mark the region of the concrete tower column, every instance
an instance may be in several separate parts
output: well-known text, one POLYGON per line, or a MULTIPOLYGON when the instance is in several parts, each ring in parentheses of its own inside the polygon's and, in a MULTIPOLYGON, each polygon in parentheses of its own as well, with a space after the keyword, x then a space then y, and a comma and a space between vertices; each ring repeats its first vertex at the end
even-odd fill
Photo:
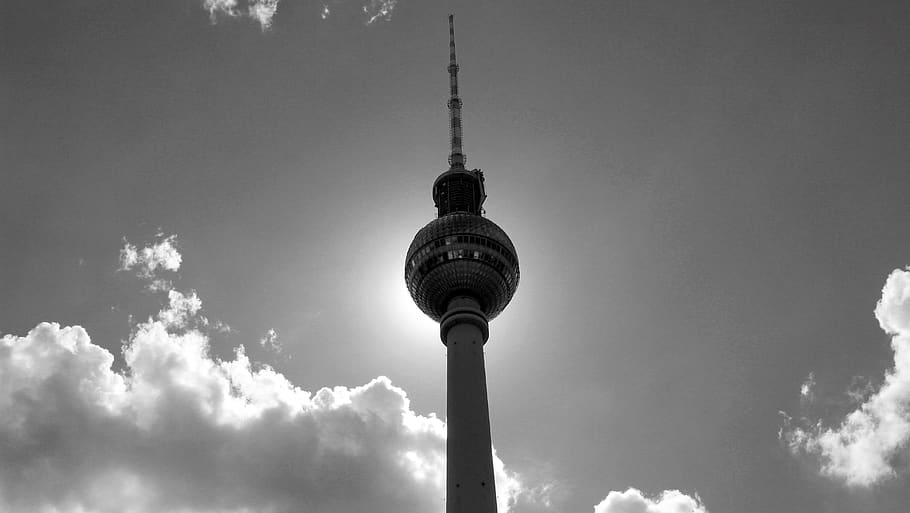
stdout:
POLYGON ((457 297, 450 302, 440 324, 440 335, 447 348, 447 489, 446 513, 496 513, 497 509, 493 466, 488 402, 486 385, 483 348, 489 334, 487 320, 477 301, 469 297, 457 297))

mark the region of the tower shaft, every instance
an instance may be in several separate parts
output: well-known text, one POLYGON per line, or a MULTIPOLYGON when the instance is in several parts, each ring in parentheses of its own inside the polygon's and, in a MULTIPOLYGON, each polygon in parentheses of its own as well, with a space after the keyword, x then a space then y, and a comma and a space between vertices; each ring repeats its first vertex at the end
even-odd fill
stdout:
POLYGON ((475 300, 467 297, 459 297, 452 301, 441 325, 447 352, 447 490, 446 513, 496 513, 497 509, 491 443, 490 425, 483 348, 488 335, 486 319, 475 300))

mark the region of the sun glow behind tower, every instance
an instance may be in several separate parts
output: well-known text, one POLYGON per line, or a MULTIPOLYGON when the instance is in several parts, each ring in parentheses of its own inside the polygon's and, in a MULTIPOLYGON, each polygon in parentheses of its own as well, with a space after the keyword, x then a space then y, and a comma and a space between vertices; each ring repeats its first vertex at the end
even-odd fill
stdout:
POLYGON ((489 335, 488 322, 502 312, 516 291, 519 279, 519 265, 515 248, 505 231, 483 216, 483 204, 486 198, 483 173, 478 169, 466 170, 463 148, 462 105, 458 89, 453 16, 449 15, 450 57, 448 68, 450 79, 449 119, 450 137, 449 169, 436 177, 432 192, 438 216, 419 231, 408 249, 405 264, 405 280, 412 299, 423 312, 440 324, 440 336, 447 349, 447 513, 496 513, 496 500, 483 349, 489 335))

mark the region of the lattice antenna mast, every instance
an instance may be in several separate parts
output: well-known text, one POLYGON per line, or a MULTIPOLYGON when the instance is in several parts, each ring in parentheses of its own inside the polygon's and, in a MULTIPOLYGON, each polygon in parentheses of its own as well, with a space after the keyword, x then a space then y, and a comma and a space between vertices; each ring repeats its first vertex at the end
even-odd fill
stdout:
POLYGON ((458 92, 458 83, 457 79, 458 67, 456 59, 456 53, 453 15, 449 15, 450 47, 450 62, 448 66, 448 70, 450 77, 450 99, 448 103, 449 113, 451 151, 448 162, 452 168, 464 168, 466 158, 463 152, 462 144, 461 101, 458 92))

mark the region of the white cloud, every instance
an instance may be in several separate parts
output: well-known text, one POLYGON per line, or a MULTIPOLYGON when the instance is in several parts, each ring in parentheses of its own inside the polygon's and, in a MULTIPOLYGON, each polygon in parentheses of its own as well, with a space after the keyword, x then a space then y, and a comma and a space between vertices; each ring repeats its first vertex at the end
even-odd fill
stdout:
POLYGON ((238 0, 204 0, 203 3, 205 9, 209 11, 212 16, 214 21, 216 13, 220 13, 232 16, 238 15, 238 0))
POLYGON ((850 413, 835 427, 825 427, 820 421, 813 426, 804 421, 798 426, 792 426, 788 416, 780 436, 794 453, 807 453, 819 457, 822 472, 852 485, 869 486, 895 475, 899 460, 905 459, 910 438, 910 268, 894 270, 887 279, 875 309, 875 315, 882 329, 891 336, 891 347, 894 352, 894 367, 887 372, 879 389, 867 397, 859 407, 850 413))
POLYGON ((394 10, 397 4, 397 0, 370 0, 367 4, 362 7, 362 11, 367 17, 366 25, 369 25, 380 19, 387 21, 391 19, 393 10, 394 10))
POLYGON ((209 12, 212 23, 216 22, 219 15, 237 18, 238 17, 247 17, 254 20, 259 23, 263 31, 269 29, 273 23, 273 19, 277 11, 280 0, 203 0, 203 6, 209 12))
POLYGON ((708 513, 697 494, 693 497, 676 490, 668 490, 663 492, 655 498, 650 498, 643 496, 641 491, 634 488, 629 488, 625 492, 611 491, 602 502, 594 507, 594 513, 708 513))
MULTIPOLYGON (((197 329, 201 303, 198 296, 170 290, 168 304, 154 318, 138 325, 124 348, 125 371, 113 371, 114 355, 91 341, 84 328, 42 323, 23 337, 8 335, 0 339, 0 490, 0 510, 14 512, 206 512, 375 511, 428 512, 444 510, 445 424, 441 419, 412 412, 406 393, 382 376, 360 387, 323 388, 313 395, 296 387, 270 366, 253 366, 241 347, 230 361, 211 357, 206 335, 197 329)), ((503 513, 521 488, 516 476, 507 472, 497 456, 495 463, 503 513)))
POLYGON ((277 11, 279 0, 260 0, 256 1, 250 1, 248 8, 248 12, 250 17, 259 22, 263 30, 267 29, 271 26, 274 15, 277 11))
MULTIPOLYGON (((43 323, 23 336, 5 335, 0 340, 0 511, 15 513, 260 513, 382 511, 433 513, 444 511, 446 424, 433 414, 421 415, 412 410, 406 393, 381 375, 363 386, 323 388, 314 393, 303 391, 270 366, 253 364, 240 345, 230 361, 212 357, 205 329, 212 326, 201 314, 203 304, 195 292, 185 293, 170 288, 165 306, 154 316, 136 326, 123 347, 123 370, 113 370, 114 355, 92 341, 83 327, 43 323)), ((532 485, 508 470, 494 451, 494 467, 499 511, 529 513, 556 510, 553 499, 560 494, 554 482, 532 485)), ((697 500, 673 491, 651 501, 632 489, 620 494, 613 492, 594 510, 599 513, 705 513, 697 500), (642 503, 644 509, 616 509, 642 503)), ((121 267, 151 277, 161 269, 176 271, 182 262, 170 236, 140 250, 127 242, 121 253, 121 267)), ((260 343, 277 346, 278 332, 270 329, 260 343)))
POLYGON ((273 352, 279 355, 283 350, 283 349, 279 340, 277 331, 273 328, 269 328, 266 333, 259 341, 260 346, 273 352))
POLYGON ((159 233, 156 242, 140 249, 124 238, 124 247, 120 251, 120 271, 133 271, 138 276, 148 282, 148 288, 155 291, 166 290, 170 288, 170 281, 159 276, 163 271, 172 272, 178 271, 182 263, 182 256, 176 247, 176 235, 165 237, 159 233))
POLYGON ((910 267, 904 270, 896 269, 890 274, 883 288, 881 297, 876 306, 874 313, 882 329, 887 333, 906 337, 910 336, 910 267))
POLYGON ((814 373, 810 372, 803 382, 800 388, 800 397, 802 402, 806 403, 810 403, 814 400, 815 396, 815 391, 816 383, 814 373))
MULTIPOLYGON (((209 13, 212 23, 216 23, 220 15, 233 18, 248 18, 258 22, 263 31, 268 30, 273 24, 281 0, 203 0, 203 6, 209 13)), ((365 24, 370 25, 379 20, 387 21, 391 20, 392 14, 399 0, 366 0, 366 3, 361 6, 361 10, 366 19, 365 24)), ((329 3, 323 3, 319 13, 322 20, 327 19, 332 12, 329 3)), ((345 0, 331 0, 330 4, 339 5, 345 3, 345 0)))
MULTIPOLYGON (((160 311, 158 315, 159 321, 165 326, 170 329, 180 329, 186 327, 188 321, 194 318, 201 308, 202 304, 195 291, 188 295, 173 289, 168 291, 168 306, 160 311)), ((206 324, 209 322, 204 318, 202 318, 202 324, 206 324)))

